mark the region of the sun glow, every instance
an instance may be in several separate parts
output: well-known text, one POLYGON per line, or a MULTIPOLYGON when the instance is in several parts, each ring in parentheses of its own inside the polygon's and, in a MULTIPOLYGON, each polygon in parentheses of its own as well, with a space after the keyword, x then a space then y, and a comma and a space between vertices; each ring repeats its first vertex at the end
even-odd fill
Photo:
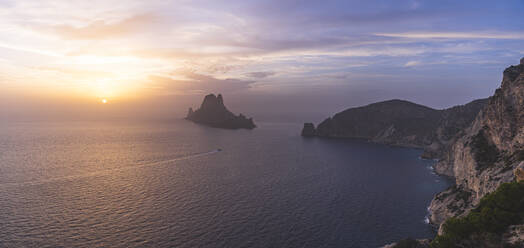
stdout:
POLYGON ((104 104, 106 104, 108 102, 107 99, 103 99, 100 101, 104 104))

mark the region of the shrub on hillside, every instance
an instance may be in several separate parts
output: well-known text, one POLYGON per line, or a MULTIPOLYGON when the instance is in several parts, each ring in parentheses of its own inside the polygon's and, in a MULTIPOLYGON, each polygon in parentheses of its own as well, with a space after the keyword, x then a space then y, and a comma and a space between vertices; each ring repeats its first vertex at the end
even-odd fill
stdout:
POLYGON ((460 247, 460 244, 466 244, 474 236, 490 237, 491 240, 500 236, 500 234, 507 230, 508 226, 524 222, 524 182, 513 182, 503 184, 494 192, 482 198, 477 208, 471 211, 467 216, 451 218, 446 221, 443 225, 443 234, 436 237, 431 244, 431 248, 445 248, 460 247))

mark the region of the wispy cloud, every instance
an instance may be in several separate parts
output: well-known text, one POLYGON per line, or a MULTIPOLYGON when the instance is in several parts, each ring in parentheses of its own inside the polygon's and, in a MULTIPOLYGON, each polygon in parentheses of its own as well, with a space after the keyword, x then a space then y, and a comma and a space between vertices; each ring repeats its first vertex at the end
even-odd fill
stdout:
POLYGON ((424 39, 524 39, 524 32, 510 32, 506 33, 494 32, 409 32, 405 33, 374 33, 378 36, 393 37, 401 38, 424 39))
POLYGON ((421 64, 421 62, 419 61, 409 61, 405 63, 404 66, 405 67, 413 67, 421 64))
POLYGON ((41 30, 48 30, 66 39, 90 40, 101 39, 105 39, 113 37, 118 37, 124 35, 131 34, 138 31, 140 29, 152 24, 155 20, 155 16, 150 14, 141 14, 116 22, 109 23, 103 20, 97 20, 92 22, 85 26, 79 26, 79 27, 68 25, 58 25, 47 27, 37 27, 41 30))
POLYGON ((51 51, 47 50, 43 50, 25 47, 23 46, 8 44, 4 44, 0 43, 0 49, 7 49, 21 52, 47 56, 54 57, 59 57, 62 55, 61 54, 51 51))
POLYGON ((251 80, 246 80, 234 78, 227 78, 221 79, 208 75, 193 72, 181 71, 175 71, 173 76, 165 75, 150 75, 149 78, 150 88, 155 89, 163 94, 205 94, 209 92, 214 92, 231 93, 243 91, 248 89, 257 81, 251 80))
POLYGON ((251 72, 247 73, 247 76, 253 78, 264 78, 275 75, 277 73, 270 71, 261 71, 259 72, 251 72))

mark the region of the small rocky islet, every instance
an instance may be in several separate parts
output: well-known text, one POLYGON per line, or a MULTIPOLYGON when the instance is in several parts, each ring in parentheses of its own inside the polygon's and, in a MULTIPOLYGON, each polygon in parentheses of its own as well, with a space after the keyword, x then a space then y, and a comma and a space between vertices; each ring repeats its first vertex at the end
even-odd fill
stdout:
POLYGON ((185 119, 196 123, 218 128, 231 129, 254 129, 256 126, 252 118, 248 118, 242 114, 236 115, 227 109, 224 103, 223 98, 221 94, 216 95, 212 94, 209 94, 205 96, 200 108, 194 111, 192 108, 189 108, 187 115, 185 119))

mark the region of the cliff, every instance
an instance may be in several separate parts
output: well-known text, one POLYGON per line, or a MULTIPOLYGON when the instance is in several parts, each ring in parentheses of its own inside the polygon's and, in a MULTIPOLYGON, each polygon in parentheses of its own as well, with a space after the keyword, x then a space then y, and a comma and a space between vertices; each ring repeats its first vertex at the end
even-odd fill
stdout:
POLYGON ((191 121, 197 123, 219 128, 234 129, 244 128, 247 129, 252 129, 256 127, 254 123, 252 118, 247 119, 244 115, 240 114, 238 116, 229 111, 224 104, 223 98, 221 94, 216 95, 210 94, 206 95, 199 109, 195 111, 191 108, 189 108, 188 113, 186 119, 191 121))
POLYGON ((514 173, 517 181, 524 181, 524 161, 522 161, 517 167, 516 169, 515 167, 514 173))
POLYGON ((383 247, 386 248, 439 248, 462 247, 524 247, 524 203, 524 182, 520 181, 502 184, 493 192, 488 194, 481 199, 479 204, 465 216, 449 218, 442 226, 441 230, 437 236, 432 240, 422 240, 406 239, 383 247))
POLYGON ((421 157, 428 158, 434 158, 441 159, 448 151, 451 144, 454 143, 457 138, 463 134, 465 129, 471 124, 481 110, 487 103, 489 99, 478 99, 464 105, 455 106, 450 108, 439 111, 440 115, 439 123, 436 129, 432 131, 433 135, 432 143, 429 145, 424 147, 424 152, 421 157))
POLYGON ((361 107, 347 109, 320 123, 316 129, 312 123, 305 123, 301 135, 308 137, 314 136, 321 137, 356 138, 362 138, 379 143, 395 145, 426 148, 422 157, 431 158, 440 158, 445 154, 450 143, 452 143, 457 135, 472 122, 480 110, 487 103, 487 99, 480 99, 467 104, 442 110, 438 110, 403 100, 392 100, 376 103, 361 107))
POLYGON ((481 110, 469 127, 450 145, 442 160, 435 165, 436 172, 455 177, 456 186, 436 195, 430 206, 431 221, 436 224, 440 224, 450 217, 455 216, 463 216, 479 203, 480 198, 495 190, 500 184, 514 180, 515 174, 520 175, 521 170, 519 166, 524 159, 524 58, 518 66, 511 66, 504 71, 501 86, 489 100, 485 108, 481 110))
MULTIPOLYGON (((302 136, 335 137, 358 137, 381 143, 398 145, 415 146, 424 148, 423 156, 440 160, 434 166, 437 172, 454 178, 456 185, 436 195, 430 205, 430 222, 439 225, 439 234, 431 243, 431 247, 501 247, 505 244, 517 247, 524 245, 524 189, 522 181, 524 177, 524 57, 518 65, 505 68, 501 85, 490 98, 474 101, 464 105, 442 110, 436 110, 405 101, 395 100, 377 103, 357 108, 348 109, 320 123, 316 129, 312 123, 305 123, 302 136), (517 189, 506 194, 511 187, 517 189)), ((428 247, 427 241, 408 240, 397 243, 394 247, 428 247)))

